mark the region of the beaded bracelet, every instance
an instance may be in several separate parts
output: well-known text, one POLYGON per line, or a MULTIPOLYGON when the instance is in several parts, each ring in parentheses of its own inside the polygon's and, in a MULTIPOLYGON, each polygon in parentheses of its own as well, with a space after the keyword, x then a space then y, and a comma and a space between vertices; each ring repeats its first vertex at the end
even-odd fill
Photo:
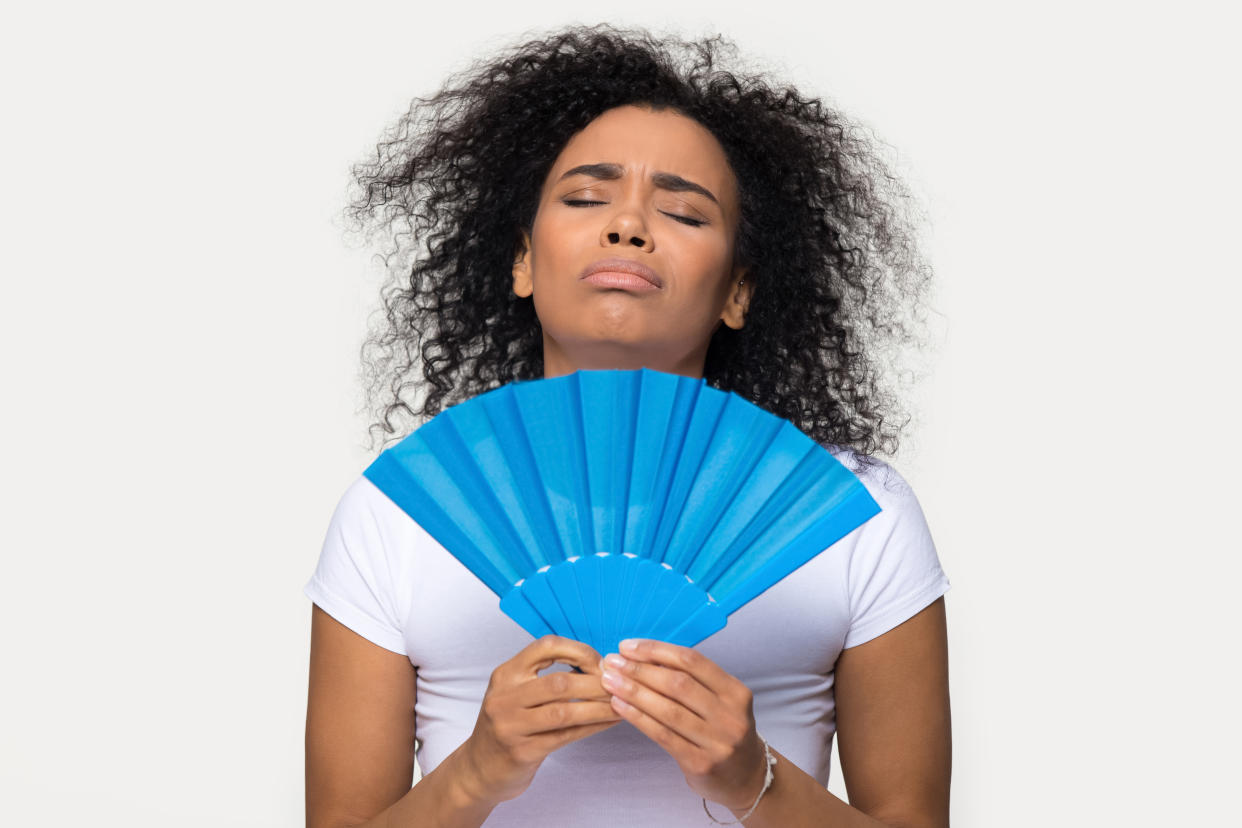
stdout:
POLYGON ((763 787, 751 808, 737 820, 726 822, 720 822, 708 811, 707 800, 703 797, 703 809, 713 823, 721 825, 729 825, 740 824, 754 812, 763 796, 769 788, 774 778, 772 769, 777 762, 777 758, 772 755, 769 744, 761 735, 757 734, 763 743, 765 758, 765 778, 763 787))

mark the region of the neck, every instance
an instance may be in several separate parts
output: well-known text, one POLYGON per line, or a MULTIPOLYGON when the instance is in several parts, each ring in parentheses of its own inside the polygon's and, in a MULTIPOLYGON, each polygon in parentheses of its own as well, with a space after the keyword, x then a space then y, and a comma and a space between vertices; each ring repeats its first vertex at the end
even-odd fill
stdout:
POLYGON ((571 352, 564 349, 556 342, 548 339, 545 333, 544 344, 544 377, 549 378, 566 375, 579 370, 636 370, 642 368, 694 378, 703 378, 706 350, 680 356, 657 352, 645 352, 631 347, 607 343, 593 343, 586 347, 576 348, 571 352))

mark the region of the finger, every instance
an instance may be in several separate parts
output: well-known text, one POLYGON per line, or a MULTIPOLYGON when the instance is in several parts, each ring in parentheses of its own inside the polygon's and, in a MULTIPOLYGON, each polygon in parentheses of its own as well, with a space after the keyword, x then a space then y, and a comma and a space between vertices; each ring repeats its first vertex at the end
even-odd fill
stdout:
POLYGON ((608 701, 583 701, 581 702, 555 702, 520 711, 517 731, 527 736, 553 731, 557 731, 589 725, 617 723, 621 717, 608 701))
POLYGON ((530 743, 545 755, 565 745, 610 728, 623 720, 617 714, 614 719, 605 723, 587 724, 539 734, 530 737, 530 743))
POLYGON ((513 691, 513 698, 519 707, 528 708, 556 701, 566 701, 574 699, 607 701, 611 694, 604 689, 598 676, 573 674, 568 672, 554 672, 523 683, 513 691))
POLYGON ((614 709, 627 721, 647 736, 681 764, 686 764, 703 751, 699 747, 665 724, 638 707, 630 704, 619 697, 614 696, 612 704, 614 709))
POLYGON ((653 663, 627 660, 616 654, 610 654, 605 660, 606 668, 653 690, 663 696, 683 705, 705 720, 711 720, 722 705, 722 699, 689 674, 681 670, 666 667, 653 663))
POLYGON ((599 674, 598 663, 601 655, 586 643, 554 635, 548 635, 542 637, 523 649, 518 658, 523 674, 537 673, 558 662, 564 663, 580 668, 583 673, 599 674))
POLYGON ((687 673, 714 693, 726 697, 733 692, 738 680, 702 654, 690 648, 650 639, 626 639, 620 643, 620 654, 629 660, 653 663, 677 669, 687 673))
POLYGON ((618 706, 614 703, 614 708, 624 713, 626 704, 696 747, 706 748, 711 741, 710 730, 707 721, 685 706, 651 689, 610 671, 603 680, 603 687, 612 692, 614 699, 619 699, 625 704, 618 706))

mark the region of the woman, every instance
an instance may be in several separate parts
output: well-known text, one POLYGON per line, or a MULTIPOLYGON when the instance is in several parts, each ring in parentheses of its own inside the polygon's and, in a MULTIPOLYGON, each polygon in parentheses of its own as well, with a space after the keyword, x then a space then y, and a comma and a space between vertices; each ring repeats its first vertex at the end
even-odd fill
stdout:
POLYGON ((688 44, 595 26, 575 29, 519 47, 412 109, 358 174, 355 216, 393 231, 396 283, 386 293, 388 328, 374 339, 374 384, 393 393, 380 427, 392 435, 395 412, 426 416, 502 383, 595 368, 648 368, 706 379, 794 422, 857 472, 884 511, 730 617, 729 626, 693 649, 645 640, 608 655, 566 638, 531 638, 498 610, 496 597, 363 477, 350 486, 337 509, 307 594, 314 600, 307 733, 307 821, 310 826, 697 825, 743 820, 748 826, 946 825, 951 757, 943 573, 917 501, 901 476, 871 454, 896 445, 892 400, 882 391, 877 364, 882 344, 911 337, 901 312, 917 308, 927 274, 891 200, 893 180, 835 113, 792 92, 715 69, 719 40, 688 44), (834 732, 850 796, 849 805, 825 790, 834 732), (410 386, 424 393, 414 409, 401 396, 410 386), (411 788, 416 739, 423 778, 411 788), (418 359, 423 377, 416 387, 408 375, 418 359))

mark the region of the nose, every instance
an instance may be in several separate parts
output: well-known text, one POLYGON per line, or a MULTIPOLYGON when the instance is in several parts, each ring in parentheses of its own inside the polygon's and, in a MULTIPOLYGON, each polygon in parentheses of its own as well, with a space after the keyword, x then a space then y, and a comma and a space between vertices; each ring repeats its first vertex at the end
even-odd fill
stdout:
POLYGON ((619 245, 632 245, 646 252, 653 250, 653 241, 640 211, 633 208, 626 208, 613 214, 601 231, 600 244, 604 247, 619 245))

